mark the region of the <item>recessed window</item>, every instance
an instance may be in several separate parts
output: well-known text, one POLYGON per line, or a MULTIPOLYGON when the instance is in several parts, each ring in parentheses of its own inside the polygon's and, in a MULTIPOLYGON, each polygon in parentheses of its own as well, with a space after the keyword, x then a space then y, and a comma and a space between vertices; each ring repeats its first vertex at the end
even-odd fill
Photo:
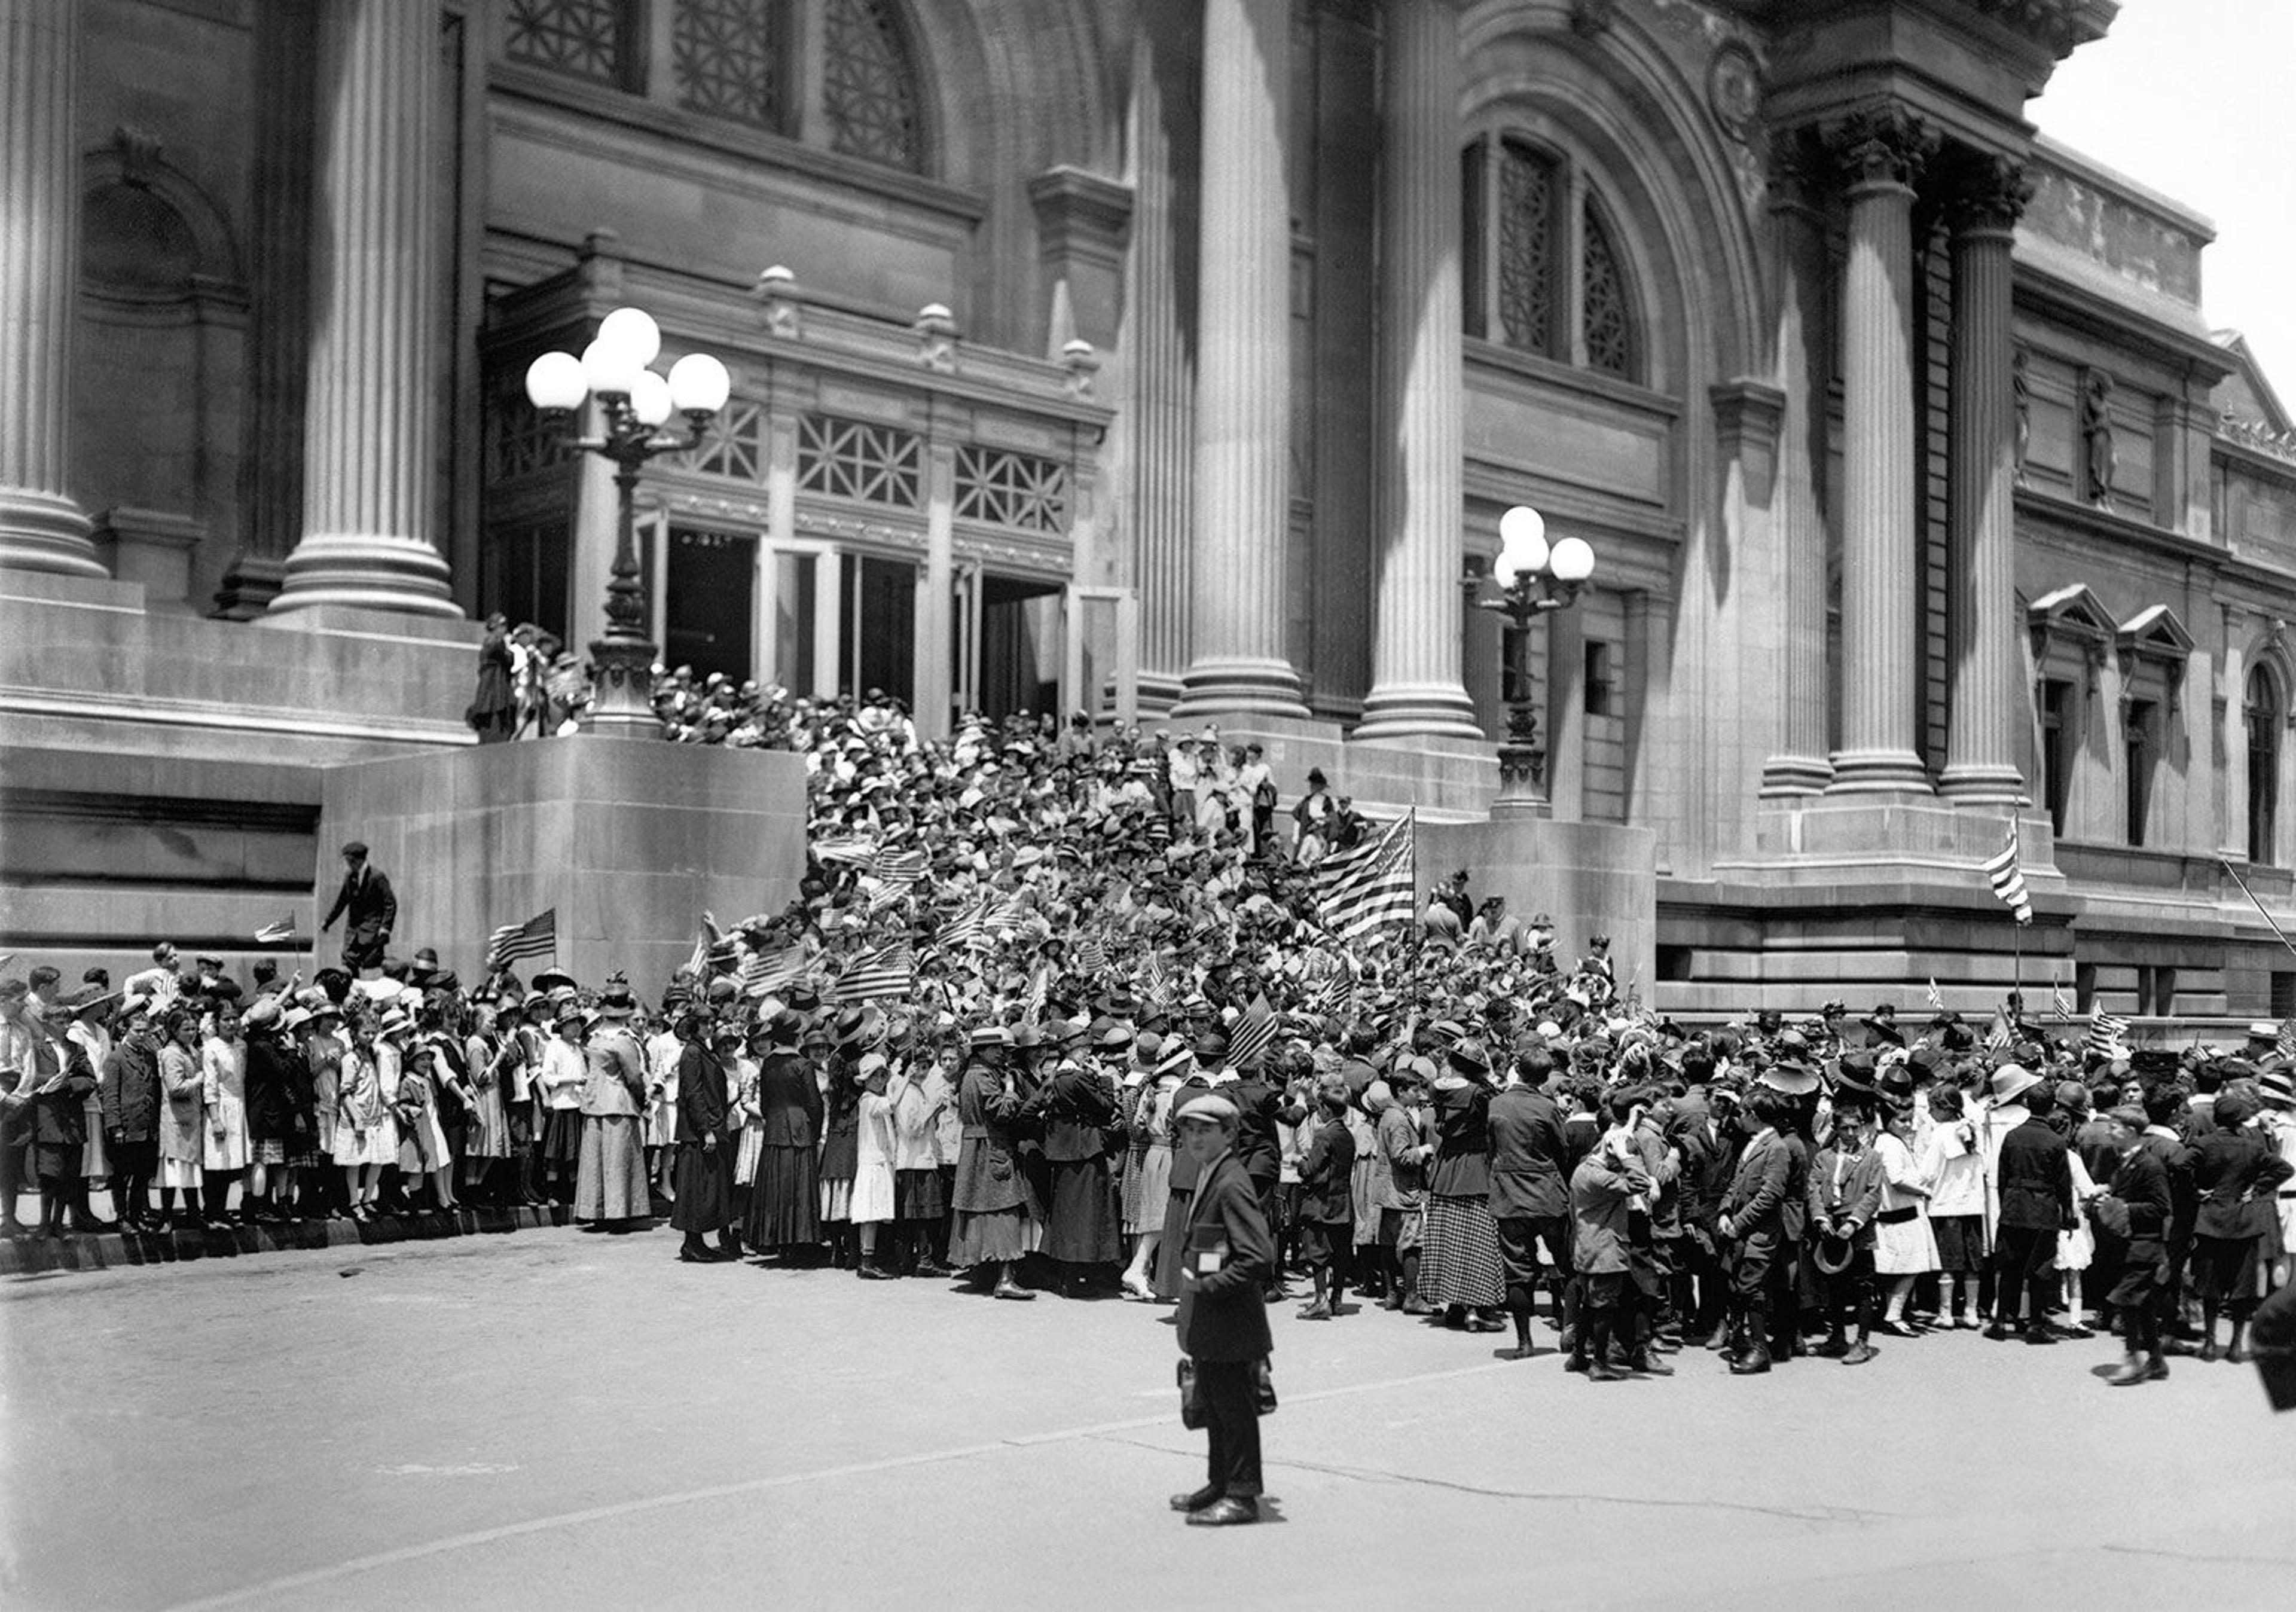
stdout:
POLYGON ((1584 708, 1589 716, 1610 716, 1616 713, 1616 691, 1614 684, 1615 656, 1612 644, 1599 641, 1589 641, 1585 643, 1584 708))
POLYGON ((1643 363, 1629 265, 1603 202, 1566 158, 1521 135, 1480 135, 1462 150, 1463 313, 1466 332, 1517 350, 1640 381, 1643 363))

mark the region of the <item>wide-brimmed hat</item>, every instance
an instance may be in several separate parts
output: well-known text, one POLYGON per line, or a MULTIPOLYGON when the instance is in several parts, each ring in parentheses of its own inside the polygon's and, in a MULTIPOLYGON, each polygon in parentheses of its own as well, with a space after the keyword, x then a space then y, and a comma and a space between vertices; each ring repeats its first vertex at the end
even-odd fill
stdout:
POLYGON ((1813 1256, 1819 1271, 1827 1275, 1838 1275, 1846 1271, 1854 1260, 1856 1252, 1854 1241, 1849 1236, 1837 1232, 1826 1232, 1817 1237, 1813 1243, 1813 1256))
POLYGON ((537 971, 529 982, 531 990, 545 993, 562 988, 570 989, 576 987, 576 982, 570 975, 554 966, 537 971))
POLYGON ((2260 1076, 2256 1084, 2257 1096, 2261 1102, 2279 1108, 2296 1108, 2296 1083, 2285 1070, 2273 1070, 2260 1076))
POLYGON ((2002 1065, 1994 1070, 1989 1084, 1991 1099, 1997 1106, 2011 1103, 2041 1082, 2041 1077, 2018 1063, 2009 1062, 2002 1065))
POLYGON ((1816 1069, 1798 1060, 1784 1059, 1769 1064, 1756 1077, 1756 1084, 1789 1096, 1800 1097, 1815 1092, 1821 1084, 1820 1076, 1816 1069))
POLYGON ((627 1019, 636 1011, 637 1004, 626 977, 619 973, 611 976, 600 993, 595 1006, 600 1018, 611 1019, 627 1019))

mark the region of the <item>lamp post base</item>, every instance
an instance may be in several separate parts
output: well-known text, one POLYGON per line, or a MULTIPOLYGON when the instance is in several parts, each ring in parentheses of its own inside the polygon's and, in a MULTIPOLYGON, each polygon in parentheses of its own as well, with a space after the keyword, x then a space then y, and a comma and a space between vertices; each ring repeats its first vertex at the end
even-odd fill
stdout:
POLYGON ((1509 742, 1499 747, 1498 755, 1502 787, 1490 809, 1493 818, 1549 817, 1552 810, 1544 782, 1545 751, 1541 748, 1509 742))
POLYGON ((601 736, 646 739, 660 738, 662 728, 652 703, 652 668, 657 657, 655 647, 648 639, 621 639, 611 635, 591 642, 590 651, 594 677, 593 702, 586 730, 601 736))

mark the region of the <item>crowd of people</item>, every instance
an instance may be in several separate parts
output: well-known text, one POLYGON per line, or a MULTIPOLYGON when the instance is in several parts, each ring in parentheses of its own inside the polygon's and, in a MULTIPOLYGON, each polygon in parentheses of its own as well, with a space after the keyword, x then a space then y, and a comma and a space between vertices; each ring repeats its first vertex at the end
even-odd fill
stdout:
MULTIPOLYGON (((1208 1159, 1183 1143, 1190 1117, 1216 1122, 1269 1231, 1268 1258, 1237 1250, 1218 1284, 1300 1297, 1304 1320, 1343 1322, 1368 1303, 1464 1332, 1508 1333, 1518 1358, 1551 1351, 1589 1380, 1669 1374, 1677 1350, 1710 1348, 1742 1375, 1805 1355, 1863 1365, 1890 1341, 1960 1327, 2038 1345, 2108 1330, 2127 1340, 2117 1384, 2158 1381, 2175 1353, 2234 1359, 2282 1344, 2248 1330, 2296 1250, 2296 1088, 2271 1025, 2243 1045, 2152 1054, 2057 1034, 2011 1009, 1986 1030, 1943 1012, 1921 1027, 1833 1004, 1796 1024, 1774 1012, 1693 1032, 1656 1014, 1616 978, 1599 936, 1570 953, 1542 913, 1523 921, 1453 875, 1406 921, 1351 937, 1330 927, 1323 864, 1374 831, 1317 781, 1282 817, 1264 759, 1218 739, 967 718, 947 742, 922 742, 892 701, 784 702, 760 732, 804 753, 810 780, 809 868, 787 908, 703 929, 688 964, 642 998, 629 981, 478 969, 466 982, 427 950, 398 961, 367 928, 341 967, 239 981, 168 947, 117 986, 100 969, 70 989, 52 968, 0 981, 9 1236, 22 1187, 39 1191, 39 1236, 101 1228, 91 1187, 127 1232, 552 1201, 608 1233, 668 1216, 681 1260, 835 1267, 866 1281, 953 1276, 1000 1300, 1054 1293, 1173 1303, 1190 1280, 1189 1213, 1208 1159)), ((664 721, 714 730, 721 695, 671 675, 664 721)))

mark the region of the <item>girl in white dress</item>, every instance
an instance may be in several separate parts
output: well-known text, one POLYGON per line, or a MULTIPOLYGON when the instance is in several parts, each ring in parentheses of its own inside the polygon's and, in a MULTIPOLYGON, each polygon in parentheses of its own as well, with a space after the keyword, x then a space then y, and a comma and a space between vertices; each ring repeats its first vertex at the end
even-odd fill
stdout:
POLYGON ((334 1159, 342 1168, 351 1218, 363 1223, 373 1220, 382 1165, 397 1158, 397 1134, 389 1117, 373 1040, 365 1023, 353 1028, 348 1047, 342 1054, 338 1082, 334 1159))
POLYGON ((205 1122, 203 1147, 204 1199, 209 1223, 232 1222, 227 1207, 229 1191, 249 1166, 250 1154, 245 1101, 245 1043, 240 1037, 237 1006, 226 1002, 216 1008, 213 1030, 201 1048, 202 1097, 205 1122))
POLYGON ((875 1254, 880 1228, 896 1218, 895 1166, 896 1143, 892 1108, 888 1093, 890 1064, 883 1054, 871 1051, 861 1059, 855 1077, 862 1086, 857 1110, 856 1163, 849 1213, 858 1237, 859 1253, 855 1265, 861 1279, 881 1279, 895 1274, 880 1265, 875 1254))
POLYGON ((1938 1269, 1938 1251, 1927 1213, 1930 1184, 1913 1148, 1913 1111, 1910 1103, 1883 1107, 1883 1128, 1875 1146, 1884 1176, 1880 1205, 1874 1222, 1876 1274, 1889 1281, 1884 1316, 1876 1329, 1893 1337, 1912 1337, 1904 1319, 1906 1305, 1915 1277, 1938 1269))

